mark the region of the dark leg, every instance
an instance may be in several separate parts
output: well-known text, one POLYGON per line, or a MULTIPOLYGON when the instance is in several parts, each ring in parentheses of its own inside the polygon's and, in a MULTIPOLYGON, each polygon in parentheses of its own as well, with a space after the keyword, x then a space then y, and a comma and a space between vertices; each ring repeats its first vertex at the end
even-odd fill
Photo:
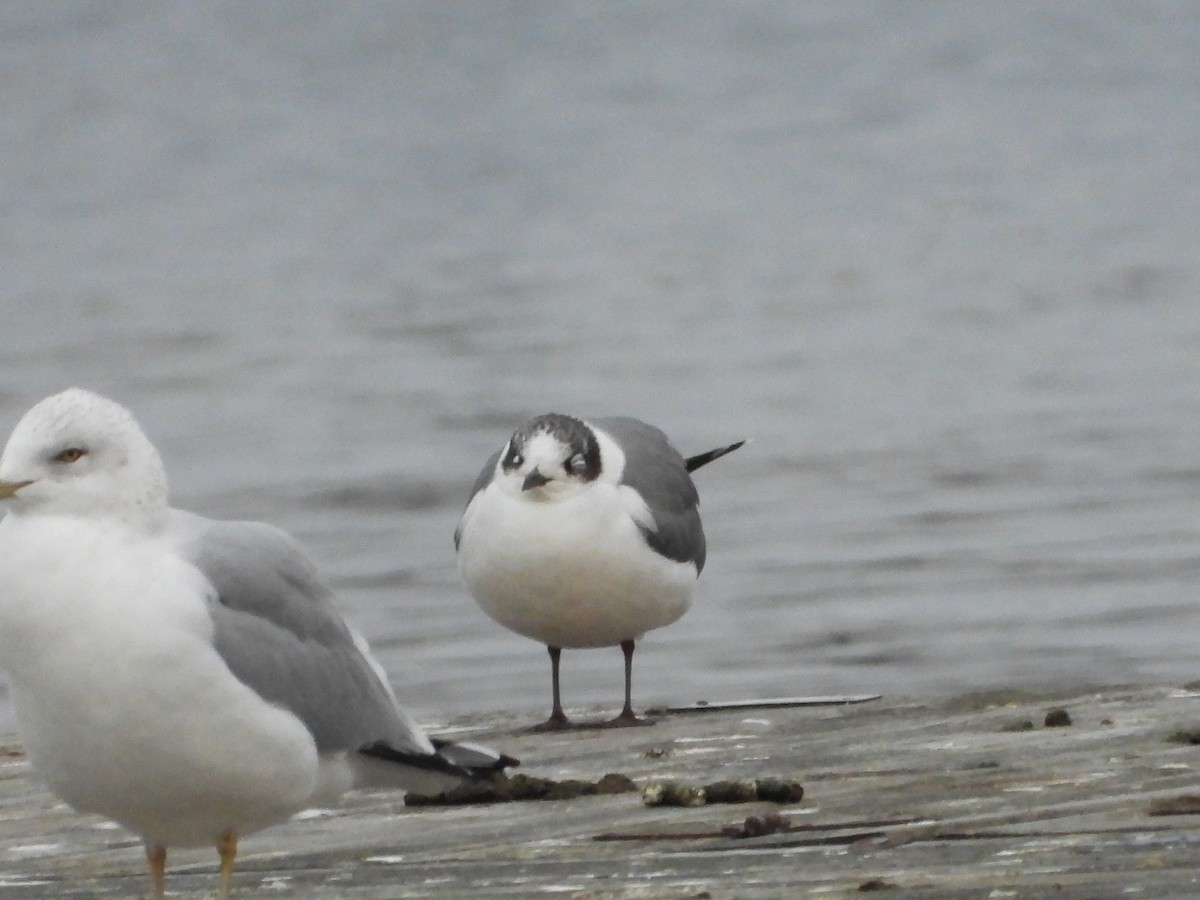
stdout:
POLYGON ((552 646, 547 646, 548 652, 551 660, 552 676, 552 710, 549 721, 566 724, 568 720, 563 710, 561 702, 560 679, 560 670, 561 648, 552 646))
POLYGON ((621 642, 620 646, 624 655, 625 675, 625 690, 624 705, 620 714, 608 723, 613 726, 646 725, 654 721, 637 717, 632 708, 631 696, 632 692, 632 663, 635 646, 635 640, 629 639, 621 642))
POLYGON ((548 720, 532 730, 537 731, 547 731, 560 730, 569 727, 570 723, 562 708, 560 689, 560 668, 561 648, 553 646, 548 646, 552 670, 552 711, 548 720))

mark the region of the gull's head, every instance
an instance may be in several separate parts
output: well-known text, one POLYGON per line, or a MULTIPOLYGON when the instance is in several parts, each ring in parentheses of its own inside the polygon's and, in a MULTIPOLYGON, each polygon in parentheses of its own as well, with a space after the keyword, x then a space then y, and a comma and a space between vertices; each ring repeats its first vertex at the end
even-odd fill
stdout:
POLYGON ((0 496, 15 512, 72 515, 113 515, 154 520, 164 514, 167 500, 167 484, 160 457, 128 410, 113 401, 76 387, 40 401, 19 420, 0 458, 0 496))
POLYGON ((581 492, 601 475, 602 468, 600 445, 592 428, 580 419, 558 414, 548 414, 534 418, 517 429, 502 452, 497 477, 504 489, 529 500, 539 502, 562 500, 581 492))

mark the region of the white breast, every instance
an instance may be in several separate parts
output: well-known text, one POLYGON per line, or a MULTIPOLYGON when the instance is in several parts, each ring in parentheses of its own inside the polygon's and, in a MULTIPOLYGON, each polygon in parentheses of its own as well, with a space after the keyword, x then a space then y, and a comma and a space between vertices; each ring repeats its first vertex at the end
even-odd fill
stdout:
MULTIPOLYGON (((613 645, 675 621, 686 612, 697 575, 696 566, 666 559, 649 548, 630 512, 638 512, 639 502, 630 503, 629 489, 598 482, 578 494, 557 502, 535 502, 509 493, 494 484, 477 494, 464 513, 458 559, 460 572, 473 596, 489 616, 516 632, 552 646, 575 648, 613 645)), ((641 503, 640 516, 645 521, 648 515, 641 503)))
POLYGON ((57 794, 76 808, 106 815, 147 838, 169 845, 210 844, 228 827, 250 832, 302 809, 317 784, 317 754, 309 732, 291 713, 269 705, 232 675, 212 648, 203 577, 160 541, 65 518, 40 517, 19 521, 10 516, 0 526, 5 553, 0 555, 0 661, 10 676, 19 726, 34 768, 57 794))

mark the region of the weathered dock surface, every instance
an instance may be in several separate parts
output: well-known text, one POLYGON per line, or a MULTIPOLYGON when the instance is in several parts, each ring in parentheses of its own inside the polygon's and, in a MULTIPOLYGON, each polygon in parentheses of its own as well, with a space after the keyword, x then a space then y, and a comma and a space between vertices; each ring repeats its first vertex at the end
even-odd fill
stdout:
MULTIPOLYGON (((807 795, 798 804, 716 804, 688 808, 646 807, 638 793, 446 808, 405 807, 394 794, 354 794, 338 810, 314 811, 244 840, 236 883, 238 897, 369 898, 562 896, 584 898, 756 898, 819 895, 840 897, 881 890, 908 897, 1200 897, 1200 798, 1200 748, 1200 690, 1165 686, 1099 689, 1083 693, 973 697, 925 702, 891 698, 854 706, 738 710, 670 715, 653 727, 534 736, 516 730, 528 722, 497 716, 453 723, 450 732, 491 743, 521 758, 528 774, 594 780, 608 772, 626 773, 640 784, 668 779, 697 783, 780 775, 802 781, 807 795), (787 817, 788 829, 757 837, 726 836, 721 830, 773 809, 787 817), (1047 712, 1065 709, 1072 724, 1046 727, 1047 712)), ((37 783, 12 741, 13 752, 0 768, 0 898, 139 897, 146 892, 141 846, 125 832, 62 807, 37 783)), ((168 885, 172 897, 208 898, 215 887, 215 854, 192 850, 172 853, 168 885)))

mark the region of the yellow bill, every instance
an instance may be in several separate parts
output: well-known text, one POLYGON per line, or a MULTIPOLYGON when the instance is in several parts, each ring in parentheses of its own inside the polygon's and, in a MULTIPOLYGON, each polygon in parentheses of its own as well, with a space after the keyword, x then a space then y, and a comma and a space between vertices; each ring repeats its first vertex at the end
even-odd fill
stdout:
POLYGON ((21 489, 32 483, 32 481, 26 481, 12 482, 0 480, 0 500, 5 500, 13 496, 21 489))

